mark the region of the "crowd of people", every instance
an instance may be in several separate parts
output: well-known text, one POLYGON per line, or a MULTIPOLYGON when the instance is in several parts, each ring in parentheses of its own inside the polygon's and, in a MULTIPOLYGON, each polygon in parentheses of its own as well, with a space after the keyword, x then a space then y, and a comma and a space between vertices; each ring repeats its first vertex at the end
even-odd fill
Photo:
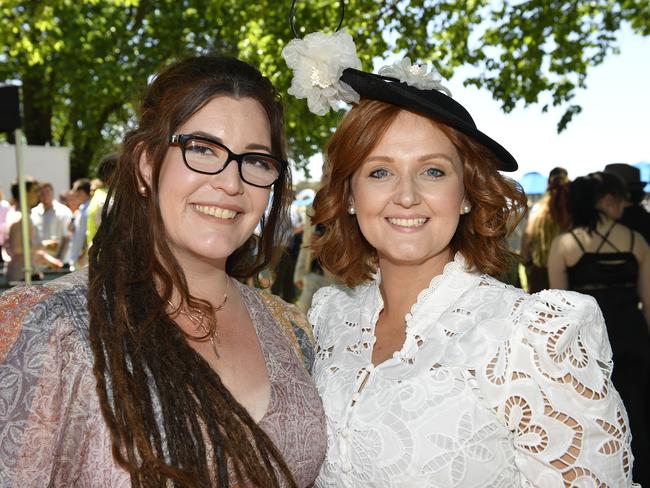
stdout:
MULTIPOLYGON (((295 75, 289 94, 307 100, 310 110, 321 115, 343 102, 352 103, 324 149, 326 169, 318 192, 292 195, 281 98, 269 79, 248 63, 229 57, 202 55, 177 61, 153 77, 107 178, 108 190, 87 180, 75 181, 66 202, 55 202, 51 185, 29 182, 30 234, 38 265, 69 266, 71 274, 33 287, 15 287, 0 296, 0 486, 43 486, 468 487, 649 486, 647 381, 650 340, 650 254, 641 178, 624 164, 572 180, 561 167, 551 172, 547 193, 524 225, 529 203, 520 186, 504 174, 518 169, 509 151, 477 127, 472 117, 432 72, 405 59, 374 73, 362 71, 349 33, 329 34, 316 33, 289 42, 282 54, 295 75), (526 226, 521 249, 529 293, 503 281, 518 258, 506 239, 518 224, 526 226), (257 285, 268 277, 271 293, 257 285)), ((21 269, 17 186, 3 245, 15 268, 21 269)))
MULTIPOLYGON (((53 185, 46 181, 38 181, 29 176, 25 181, 27 207, 30 212, 28 226, 30 236, 31 276, 32 280, 43 280, 46 274, 55 275, 82 268, 87 265, 87 253, 101 220, 101 212, 106 199, 108 179, 116 163, 116 156, 112 154, 102 158, 98 165, 96 178, 92 179, 82 178, 75 181, 70 189, 62 193, 56 199, 53 185)), ((11 184, 11 195, 8 201, 0 198, 0 241, 2 276, 7 285, 12 285, 25 280, 25 264, 23 243, 22 214, 20 205, 20 188, 18 182, 11 184)))

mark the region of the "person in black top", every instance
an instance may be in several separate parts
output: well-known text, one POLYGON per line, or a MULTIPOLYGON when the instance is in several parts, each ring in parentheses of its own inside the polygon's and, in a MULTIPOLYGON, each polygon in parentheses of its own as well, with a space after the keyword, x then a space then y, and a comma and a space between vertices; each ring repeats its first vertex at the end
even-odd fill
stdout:
POLYGON ((622 163, 617 163, 613 164, 608 164, 603 171, 617 174, 625 183, 627 188, 630 205, 625 208, 622 218, 619 221, 626 226, 640 233, 649 244, 650 242, 650 213, 643 207, 642 202, 645 195, 644 188, 648 182, 641 181, 640 170, 634 166, 622 163))
POLYGON ((650 470, 647 461, 650 457, 647 428, 644 416, 644 392, 649 368, 650 280, 650 249, 643 236, 618 222, 627 203, 627 192, 623 181, 617 175, 607 172, 597 172, 578 178, 570 185, 569 204, 572 220, 572 230, 557 237, 552 244, 548 262, 550 287, 572 290, 593 296, 602 310, 612 347, 614 364, 612 379, 623 400, 628 413, 632 435, 632 449, 635 460, 633 478, 644 486, 650 486, 650 470))

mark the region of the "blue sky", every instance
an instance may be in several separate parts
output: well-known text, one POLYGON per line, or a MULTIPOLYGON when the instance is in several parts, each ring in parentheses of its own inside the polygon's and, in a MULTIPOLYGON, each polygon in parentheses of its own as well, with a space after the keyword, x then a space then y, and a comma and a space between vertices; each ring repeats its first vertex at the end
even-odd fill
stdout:
MULTIPOLYGON (((650 160, 650 38, 636 35, 626 28, 619 35, 620 54, 608 56, 602 64, 589 70, 586 82, 587 88, 578 92, 574 100, 583 110, 561 134, 557 134, 556 125, 564 110, 551 109, 546 113, 541 113, 541 104, 519 107, 508 114, 503 113, 488 91, 462 86, 463 72, 459 71, 447 84, 454 98, 468 108, 479 128, 506 147, 518 160, 520 169, 511 175, 516 179, 531 171, 537 171, 545 175, 555 166, 564 166, 572 179, 593 171, 602 170, 606 164, 617 162, 633 163, 650 160)), ((320 177, 319 157, 310 166, 314 180, 320 177)), ((302 175, 296 175, 295 181, 302 180, 302 175)))

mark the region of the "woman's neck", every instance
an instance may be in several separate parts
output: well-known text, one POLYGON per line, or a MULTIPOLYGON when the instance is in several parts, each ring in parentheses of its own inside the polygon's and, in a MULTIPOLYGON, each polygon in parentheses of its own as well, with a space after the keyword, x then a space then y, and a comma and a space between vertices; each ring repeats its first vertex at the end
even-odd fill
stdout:
POLYGON ((608 230, 614 223, 615 225, 615 220, 606 214, 601 212, 600 216, 601 216, 596 226, 596 229, 600 232, 608 230))
MULTIPOLYGON (((229 279, 225 269, 225 259, 223 263, 214 263, 191 259, 184 259, 176 257, 184 274, 190 294, 196 298, 207 300, 215 306, 219 306, 223 302, 223 298, 229 279)), ((229 294, 233 291, 231 287, 229 294)))
POLYGON ((442 274, 445 265, 454 258, 450 256, 449 258, 434 264, 429 265, 407 266, 380 261, 380 267, 381 277, 380 290, 384 304, 384 313, 392 314, 394 309, 399 315, 403 315, 402 311, 408 311, 415 302, 419 293, 430 285, 432 279, 436 276, 442 274))

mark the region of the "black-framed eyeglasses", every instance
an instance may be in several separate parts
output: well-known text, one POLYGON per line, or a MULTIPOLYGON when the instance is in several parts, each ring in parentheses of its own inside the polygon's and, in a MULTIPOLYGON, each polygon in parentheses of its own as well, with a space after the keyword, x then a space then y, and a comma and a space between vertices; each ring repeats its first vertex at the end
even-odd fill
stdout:
POLYGON ((170 136, 170 144, 180 146, 185 165, 193 171, 203 174, 214 175, 223 171, 232 160, 236 161, 241 179, 246 183, 256 187, 267 188, 272 186, 282 175, 288 163, 269 154, 253 152, 238 154, 233 152, 223 144, 205 136, 186 134, 178 134, 170 136))

